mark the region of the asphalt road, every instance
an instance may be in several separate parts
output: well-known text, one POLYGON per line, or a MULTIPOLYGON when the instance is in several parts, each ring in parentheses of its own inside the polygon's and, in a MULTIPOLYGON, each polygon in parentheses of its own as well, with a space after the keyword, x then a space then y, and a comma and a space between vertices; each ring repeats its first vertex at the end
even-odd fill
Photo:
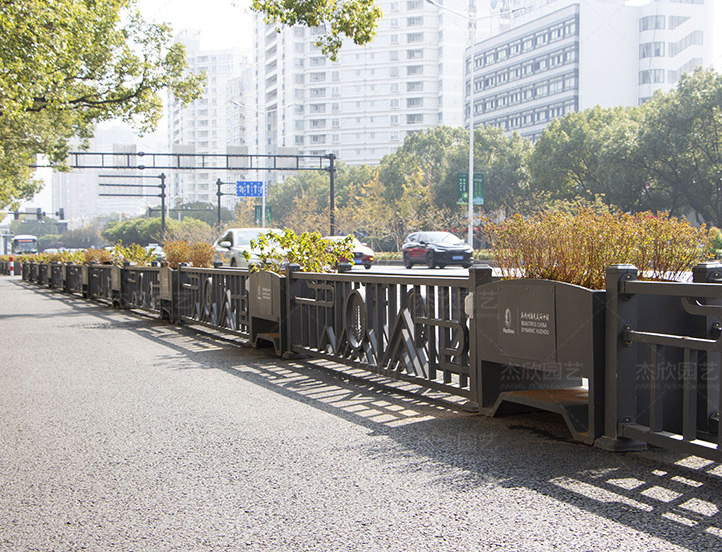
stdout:
POLYGON ((77 298, 23 285, 18 278, 0 277, 0 551, 195 551, 242 550, 445 551, 449 550, 582 551, 718 550, 722 548, 722 466, 661 451, 617 455, 571 442, 563 425, 554 415, 541 414, 489 419, 465 413, 420 396, 386 390, 373 383, 340 378, 310 361, 283 361, 267 354, 77 298))

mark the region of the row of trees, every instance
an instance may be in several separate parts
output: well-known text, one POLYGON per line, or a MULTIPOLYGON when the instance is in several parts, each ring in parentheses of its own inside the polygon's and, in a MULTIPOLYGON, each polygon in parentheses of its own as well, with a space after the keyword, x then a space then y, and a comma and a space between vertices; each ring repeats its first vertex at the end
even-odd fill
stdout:
MULTIPOLYGON (((511 213, 531 213, 547 207, 576 201, 599 202, 625 212, 667 211, 674 215, 692 215, 697 221, 722 226, 722 76, 712 70, 701 70, 683 76, 676 90, 658 94, 640 107, 595 108, 569 114, 552 122, 535 143, 493 127, 482 127, 475 130, 475 166, 486 174, 482 215, 503 217, 511 213)), ((468 131, 462 128, 438 127, 410 135, 396 153, 386 156, 377 167, 339 165, 336 181, 336 218, 340 233, 359 232, 398 247, 405 234, 418 228, 449 229, 466 227, 466 207, 456 205, 456 174, 468 171, 468 131)), ((302 231, 328 228, 328 175, 324 173, 303 173, 270 188, 268 201, 274 217, 270 224, 302 231)), ((253 225, 253 207, 249 204, 239 205, 238 224, 253 225)))

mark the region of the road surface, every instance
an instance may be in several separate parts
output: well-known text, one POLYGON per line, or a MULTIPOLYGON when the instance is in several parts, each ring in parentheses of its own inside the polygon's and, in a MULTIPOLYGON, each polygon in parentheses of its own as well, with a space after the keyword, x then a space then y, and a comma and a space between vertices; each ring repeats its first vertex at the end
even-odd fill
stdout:
POLYGON ((74 297, 23 284, 18 278, 0 277, 0 331, 4 352, 0 367, 0 551, 334 551, 584 551, 713 550, 722 548, 722 467, 660 451, 618 455, 571 442, 560 419, 544 414, 488 419, 459 411, 420 396, 385 390, 372 383, 339 378, 309 361, 283 361, 267 354, 74 297))

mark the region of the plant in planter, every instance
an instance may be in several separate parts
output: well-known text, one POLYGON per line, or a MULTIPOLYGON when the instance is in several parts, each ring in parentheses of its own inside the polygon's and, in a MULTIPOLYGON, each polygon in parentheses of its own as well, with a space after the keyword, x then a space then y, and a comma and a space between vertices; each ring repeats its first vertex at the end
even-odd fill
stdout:
MULTIPOLYGON (((348 235, 345 240, 333 242, 325 239, 317 232, 305 232, 297 235, 293 230, 287 229, 281 233, 271 231, 260 235, 258 239, 251 241, 251 246, 261 262, 251 265, 251 271, 265 270, 281 274, 287 264, 298 264, 301 271, 310 272, 336 272, 343 259, 353 259, 353 236, 348 235)), ((251 258, 250 252, 243 252, 249 262, 251 258)))
POLYGON ((212 266, 214 250, 212 245, 204 242, 196 242, 192 243, 184 240, 168 241, 164 244, 164 249, 166 257, 166 262, 170 268, 177 269, 180 263, 190 263, 193 267, 207 268, 212 266))
POLYGON ((529 217, 515 215, 499 223, 485 220, 485 228, 504 278, 528 278, 561 281, 593 289, 604 289, 606 268, 613 264, 633 264, 643 271, 646 278, 657 280, 676 280, 693 266, 708 257, 710 237, 704 225, 696 228, 683 219, 672 217, 667 213, 597 213, 585 207, 575 214, 560 212, 545 212, 529 217))
POLYGON ((121 266, 126 262, 128 262, 136 266, 149 266, 151 262, 154 258, 154 254, 152 250, 148 250, 139 244, 133 243, 125 247, 120 239, 113 248, 111 252, 114 264, 121 266))
POLYGON ((113 257, 110 251, 103 249, 98 249, 90 248, 83 251, 84 259, 84 263, 87 264, 95 263, 98 264, 113 264, 113 257))

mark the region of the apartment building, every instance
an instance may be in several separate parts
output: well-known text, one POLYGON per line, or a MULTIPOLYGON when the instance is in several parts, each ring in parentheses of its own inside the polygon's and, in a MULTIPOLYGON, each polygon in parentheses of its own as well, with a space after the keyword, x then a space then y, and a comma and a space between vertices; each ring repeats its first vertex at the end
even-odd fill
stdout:
MULTIPOLYGON (((259 15, 255 23, 258 40, 254 62, 256 80, 255 133, 258 138, 255 147, 259 153, 295 152, 316 155, 335 153, 342 161, 352 164, 375 164, 398 148, 408 134, 439 125, 461 126, 462 122, 462 68, 464 47, 467 42, 467 24, 465 19, 422 0, 378 0, 383 14, 375 39, 364 47, 345 42, 336 62, 329 61, 314 44, 320 30, 297 27, 277 31, 275 27, 264 24, 259 15)), ((450 0, 444 4, 463 13, 467 8, 466 0, 450 0)))
MULTIPOLYGON (((247 76, 248 64, 247 59, 234 50, 201 50, 198 30, 183 30, 175 39, 185 45, 189 70, 196 73, 205 72, 207 80, 203 97, 184 107, 171 94, 169 98, 168 117, 168 142, 173 153, 220 154, 243 152, 245 147, 245 113, 241 102, 248 87, 244 80, 247 76)), ((226 159, 208 157, 201 167, 198 161, 194 170, 170 170, 168 187, 169 203, 174 206, 183 203, 216 201, 216 182, 219 177, 225 181, 234 181, 243 177, 240 173, 202 169, 216 166, 223 167, 226 159)), ((223 204, 231 208, 234 200, 231 196, 224 196, 223 204)))
MULTIPOLYGON (((650 98, 655 91, 673 89, 682 73, 712 64, 712 0, 652 0, 630 2, 626 0, 508 0, 495 7, 506 14, 508 30, 475 44, 473 70, 473 126, 493 125, 535 140, 550 121, 567 113, 599 105, 607 107, 638 105, 650 98)), ((468 128, 471 112, 471 50, 467 49, 465 59, 465 110, 464 123, 468 128)))

